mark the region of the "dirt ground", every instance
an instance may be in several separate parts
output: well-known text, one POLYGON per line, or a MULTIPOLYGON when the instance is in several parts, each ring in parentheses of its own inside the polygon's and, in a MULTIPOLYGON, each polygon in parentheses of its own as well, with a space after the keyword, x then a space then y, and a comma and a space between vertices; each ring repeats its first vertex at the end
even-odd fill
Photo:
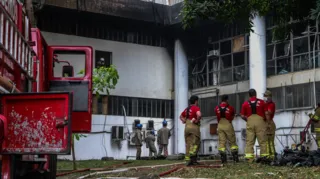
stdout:
MULTIPOLYGON (((184 167, 184 165, 178 165, 168 166, 153 168, 133 169, 123 172, 96 175, 89 178, 93 178, 110 177, 138 177, 145 176, 151 174, 159 175, 159 174, 177 167, 183 167, 177 171, 163 177, 171 177, 194 178, 204 178, 245 179, 254 179, 258 178, 269 179, 281 178, 286 179, 315 179, 320 178, 320 167, 299 168, 287 167, 275 167, 259 164, 250 164, 242 162, 235 164, 231 162, 220 168, 196 168, 184 167)), ((124 168, 138 166, 145 166, 178 163, 184 161, 171 161, 161 160, 159 161, 133 161, 129 164, 117 167, 118 168, 124 168)), ((105 167, 110 166, 116 164, 122 163, 125 161, 109 161, 105 162, 101 161, 80 161, 78 166, 82 168, 95 168, 91 166, 100 167, 105 167)), ((74 179, 91 172, 85 172, 69 175, 64 177, 60 177, 57 179, 74 179)), ((60 169, 67 167, 71 168, 73 164, 65 161, 63 162, 59 162, 58 167, 60 169)), ((211 162, 206 162, 207 165, 218 164, 211 162)), ((113 170, 113 168, 109 168, 108 170, 113 170)), ((92 174, 96 171, 91 171, 92 174)))

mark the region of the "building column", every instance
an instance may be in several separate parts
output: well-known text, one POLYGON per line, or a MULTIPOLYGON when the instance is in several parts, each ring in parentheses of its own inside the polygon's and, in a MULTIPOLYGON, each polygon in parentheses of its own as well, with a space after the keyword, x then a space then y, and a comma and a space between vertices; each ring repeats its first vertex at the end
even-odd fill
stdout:
POLYGON ((255 16, 253 20, 253 32, 250 32, 249 45, 250 49, 249 50, 249 67, 250 71, 249 72, 250 88, 254 88, 256 90, 258 98, 262 98, 264 93, 266 89, 266 33, 265 18, 260 16, 255 16))
POLYGON ((188 65, 187 56, 185 51, 180 40, 176 40, 175 42, 174 57, 174 153, 176 154, 181 153, 185 153, 185 149, 184 130, 185 126, 181 122, 179 118, 181 113, 188 105, 188 65))

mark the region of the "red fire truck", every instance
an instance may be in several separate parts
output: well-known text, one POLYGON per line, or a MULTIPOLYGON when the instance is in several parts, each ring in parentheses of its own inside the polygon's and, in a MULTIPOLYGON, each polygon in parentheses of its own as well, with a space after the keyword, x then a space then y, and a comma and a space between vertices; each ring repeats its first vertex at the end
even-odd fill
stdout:
POLYGON ((92 61, 92 48, 85 46, 49 46, 45 41, 38 28, 31 28, 23 6, 18 0, 0 0, 0 95, 1 105, 0 109, 1 113, 0 118, 0 138, 1 146, 0 150, 2 158, 1 162, 2 168, 1 173, 2 179, 35 178, 43 178, 47 179, 56 178, 57 155, 62 154, 70 154, 72 132, 86 133, 91 131, 92 61), (77 73, 82 70, 86 72, 83 74, 77 73))

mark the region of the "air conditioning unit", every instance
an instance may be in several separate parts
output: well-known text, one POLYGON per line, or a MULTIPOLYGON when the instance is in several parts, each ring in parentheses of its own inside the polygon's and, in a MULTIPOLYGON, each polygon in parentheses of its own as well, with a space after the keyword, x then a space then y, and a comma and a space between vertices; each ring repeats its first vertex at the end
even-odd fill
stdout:
POLYGON ((111 139, 114 140, 123 140, 124 138, 124 127, 122 126, 112 126, 112 130, 111 139))
POLYGON ((147 130, 154 130, 154 121, 153 120, 149 120, 147 124, 147 130))
POLYGON ((241 138, 242 140, 246 140, 246 129, 242 128, 241 131, 241 138))
POLYGON ((132 125, 133 132, 136 128, 137 124, 140 124, 140 120, 138 119, 134 120, 134 121, 132 125))

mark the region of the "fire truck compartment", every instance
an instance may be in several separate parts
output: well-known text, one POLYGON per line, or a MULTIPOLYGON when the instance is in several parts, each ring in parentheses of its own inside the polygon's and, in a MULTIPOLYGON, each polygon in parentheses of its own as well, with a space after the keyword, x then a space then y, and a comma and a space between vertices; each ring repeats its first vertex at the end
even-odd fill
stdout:
POLYGON ((2 144, 2 149, 1 154, 70 154, 71 133, 72 95, 73 94, 65 92, 58 93, 28 93, 6 94, 0 94, 1 105, 1 112, 6 118, 4 121, 4 140, 2 144))
POLYGON ((88 111, 89 103, 89 98, 88 94, 89 88, 89 82, 87 81, 50 81, 50 89, 49 89, 51 92, 56 91, 72 92, 73 94, 73 111, 76 112, 86 112, 88 111))

